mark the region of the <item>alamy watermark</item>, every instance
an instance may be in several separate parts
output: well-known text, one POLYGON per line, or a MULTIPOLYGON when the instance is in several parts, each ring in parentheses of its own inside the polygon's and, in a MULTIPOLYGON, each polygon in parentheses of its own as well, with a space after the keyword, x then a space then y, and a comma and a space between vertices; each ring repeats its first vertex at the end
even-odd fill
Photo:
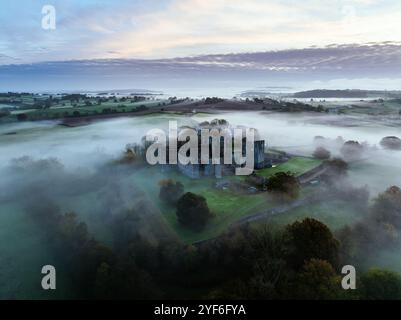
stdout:
POLYGON ((345 267, 344 265, 341 271, 342 274, 345 275, 342 279, 341 284, 343 289, 346 290, 355 290, 356 288, 356 270, 354 266, 350 265, 346 265, 345 267))
POLYGON ((44 275, 41 282, 42 289, 47 290, 55 290, 56 288, 56 270, 54 266, 50 265, 46 265, 42 267, 41 272, 44 275))
POLYGON ((55 30, 56 28, 56 10, 54 6, 52 5, 44 5, 41 12, 42 14, 42 18, 41 23, 42 29, 47 30, 55 30))

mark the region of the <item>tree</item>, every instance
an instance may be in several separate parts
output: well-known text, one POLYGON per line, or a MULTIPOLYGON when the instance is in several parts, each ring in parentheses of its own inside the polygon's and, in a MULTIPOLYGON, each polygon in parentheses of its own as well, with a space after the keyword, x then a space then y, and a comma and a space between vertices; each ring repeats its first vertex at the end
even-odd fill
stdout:
POLYGON ((378 196, 375 200, 374 204, 372 208, 372 215, 375 221, 379 223, 384 223, 394 225, 397 229, 401 229, 401 189, 396 186, 392 186, 383 193, 378 196))
POLYGON ((254 230, 249 230, 242 241, 245 241, 246 250, 242 250, 246 253, 239 253, 238 256, 245 257, 251 265, 251 268, 247 267, 248 272, 252 269, 253 275, 248 284, 248 289, 253 293, 250 298, 265 299, 272 299, 277 298, 278 291, 286 285, 288 273, 286 267, 286 262, 284 258, 284 254, 286 250, 282 240, 282 234, 273 232, 270 227, 267 225, 258 227, 254 230))
MULTIPOLYGON (((383 148, 393 150, 401 150, 401 139, 395 136, 387 136, 389 137, 384 137, 380 142, 380 144, 383 148)), ((401 110, 400 111, 401 113, 401 110)))
POLYGON ((102 262, 95 271, 95 278, 93 282, 93 298, 98 299, 122 299, 126 300, 145 299, 160 299, 162 294, 150 274, 136 265, 132 260, 132 256, 123 256, 118 262, 112 265, 102 262))
POLYGON ((267 190, 276 196, 293 199, 297 198, 299 194, 300 185, 296 177, 290 172, 278 172, 269 178, 267 185, 267 190))
POLYGON ((319 135, 314 137, 314 144, 318 147, 322 147, 327 143, 327 139, 324 137, 319 135))
POLYGON ((25 121, 29 118, 28 117, 25 113, 21 113, 17 115, 17 120, 20 121, 25 121))
POLYGON ((224 99, 223 99, 216 97, 207 97, 204 102, 204 104, 215 104, 219 103, 224 102, 224 99))
POLYGON ((50 98, 46 100, 44 104, 44 109, 49 109, 51 106, 52 102, 52 98, 50 98))
POLYGON ((298 221, 286 227, 284 236, 284 240, 288 247, 287 262, 296 269, 300 269, 306 261, 314 258, 328 261, 332 265, 336 267, 338 262, 338 256, 339 242, 334 237, 329 228, 324 224, 312 218, 307 218, 300 222, 298 221))
POLYGON ((330 158, 331 154, 328 150, 323 147, 317 147, 313 154, 314 157, 321 160, 326 160, 330 158))
POLYGON ((182 196, 184 192, 184 188, 183 184, 178 181, 174 182, 171 178, 166 180, 161 180, 159 183, 160 188, 159 197, 162 201, 166 202, 173 205, 177 203, 178 199, 182 196))
POLYGON ((7 109, 0 109, 0 118, 5 117, 10 115, 12 113, 7 109))
POLYGON ((366 274, 361 276, 361 290, 362 298, 366 299, 381 300, 397 300, 401 299, 401 276, 397 273, 377 268, 370 269, 366 274))
POLYGON ((205 198, 190 192, 187 192, 178 200, 177 205, 177 209, 176 213, 178 218, 179 223, 185 226, 198 231, 201 230, 212 216, 212 214, 209 209, 205 198))
POLYGON ((296 286, 295 294, 296 298, 302 299, 319 300, 336 299, 342 297, 341 278, 336 273, 332 265, 326 261, 318 259, 312 259, 307 261, 306 261, 301 271, 296 278, 295 288, 296 286))
POLYGON ((352 161, 359 160, 362 156, 363 151, 363 147, 359 142, 355 141, 346 141, 340 150, 340 151, 346 161, 352 161))

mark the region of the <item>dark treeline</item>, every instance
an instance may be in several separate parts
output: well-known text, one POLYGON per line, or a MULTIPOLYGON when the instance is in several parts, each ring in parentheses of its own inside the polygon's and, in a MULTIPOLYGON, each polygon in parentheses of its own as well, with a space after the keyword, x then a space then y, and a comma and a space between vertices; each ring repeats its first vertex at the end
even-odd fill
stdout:
POLYGON ((138 226, 138 211, 143 210, 139 208, 115 215, 108 223, 112 226, 114 241, 112 247, 103 246, 89 234, 85 224, 78 221, 75 213, 61 213, 58 208, 44 201, 32 208, 35 220, 43 226, 52 248, 74 284, 76 297, 84 299, 146 299, 165 298, 296 299, 401 299, 401 279, 398 274, 378 269, 358 273, 357 290, 344 291, 341 286, 341 266, 351 264, 359 270, 363 261, 383 248, 397 244, 400 228, 401 202, 401 189, 392 187, 378 197, 372 206, 366 207, 367 213, 360 223, 343 229, 334 235, 327 226, 316 220, 308 218, 293 223, 283 228, 273 228, 268 225, 253 227, 246 225, 230 231, 219 238, 196 245, 186 245, 172 239, 155 240, 143 234, 138 226))
MULTIPOLYGON (((401 299, 401 282, 399 274, 379 269, 367 270, 365 263, 382 252, 400 246, 401 218, 401 189, 393 186, 381 194, 370 204, 367 189, 351 187, 341 178, 346 170, 342 161, 334 159, 328 163, 335 178, 328 179, 328 189, 321 188, 319 196, 323 202, 338 197, 346 204, 353 205, 361 214, 358 222, 333 233, 326 225, 314 219, 309 218, 281 227, 262 223, 232 228, 218 238, 193 245, 184 244, 166 230, 159 212, 152 210, 152 203, 146 200, 139 189, 121 183, 121 177, 125 177, 133 167, 125 162, 119 165, 112 164, 101 167, 98 173, 74 171, 67 171, 62 164, 55 159, 36 161, 25 157, 15 160, 3 177, 13 179, 13 188, 5 190, 0 194, 2 200, 17 199, 39 227, 46 239, 46 249, 50 249, 55 259, 58 274, 67 279, 72 288, 71 297, 81 299, 139 299, 172 298, 287 299, 401 299), (57 199, 64 194, 77 195, 91 191, 97 192, 98 211, 95 217, 111 232, 112 240, 105 245, 90 234, 86 224, 79 220, 77 214, 65 211, 56 205, 62 205, 57 199), (357 271, 357 290, 344 291, 341 286, 341 268, 345 265, 354 265, 357 271)), ((166 179, 160 183, 161 198, 166 197, 178 203, 186 195, 182 185, 166 179)), ((191 203, 198 198, 190 196, 191 203)))

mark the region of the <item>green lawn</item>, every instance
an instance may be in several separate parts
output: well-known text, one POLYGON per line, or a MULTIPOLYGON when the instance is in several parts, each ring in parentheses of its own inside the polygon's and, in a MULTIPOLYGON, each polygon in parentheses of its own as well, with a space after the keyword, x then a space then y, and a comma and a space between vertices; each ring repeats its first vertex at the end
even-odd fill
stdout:
POLYGON ((245 216, 256 212, 262 209, 273 205, 268 203, 267 196, 264 194, 246 195, 235 195, 228 191, 220 190, 206 189, 198 193, 206 198, 210 209, 215 215, 201 232, 194 232, 180 225, 177 220, 175 210, 176 209, 172 208, 165 210, 165 215, 166 219, 182 240, 187 243, 191 243, 216 237, 224 232, 233 223, 245 216))
POLYGON ((86 115, 91 115, 102 114, 103 109, 114 109, 120 113, 136 111, 136 108, 143 105, 150 108, 155 107, 164 102, 165 101, 142 101, 140 102, 131 103, 129 102, 105 102, 100 105, 84 106, 86 105, 81 104, 75 107, 71 106, 69 102, 66 102, 64 106, 60 104, 47 109, 36 110, 28 114, 29 119, 32 120, 43 118, 58 118, 66 116, 73 116, 75 112, 79 112, 81 116, 86 115))
MULTIPOLYGON (((146 193, 148 197, 159 209, 171 228, 180 238, 184 243, 190 243, 216 237, 225 231, 232 223, 245 216, 256 212, 271 205, 268 200, 266 194, 235 194, 228 190, 222 190, 216 189, 212 186, 217 180, 213 178, 191 179, 175 171, 167 173, 162 173, 159 167, 144 168, 139 172, 132 174, 136 184, 146 193), (209 207, 215 215, 205 229, 200 232, 196 232, 181 226, 177 220, 175 208, 167 205, 160 201, 159 196, 159 190, 158 181, 169 178, 183 183, 185 192, 191 192, 202 195, 206 198, 209 207)), ((229 176, 222 179, 224 180, 240 180, 244 177, 229 176)))
MULTIPOLYGON (((159 167, 143 168, 140 173, 135 173, 135 183, 146 193, 149 198, 160 210, 173 232, 175 232, 184 243, 191 243, 216 237, 220 235, 229 228, 229 226, 243 217, 277 205, 269 200, 266 193, 250 194, 240 194, 227 190, 214 189, 214 184, 217 180, 213 178, 191 179, 174 170, 167 173, 162 173, 159 167), (159 190, 158 181, 168 178, 179 181, 184 185, 185 192, 192 192, 204 196, 206 199, 209 207, 215 215, 201 232, 196 232, 182 226, 178 223, 175 208, 167 205, 160 201, 159 196, 159 190)), ((299 175, 319 165, 321 161, 309 158, 301 157, 294 157, 287 162, 276 167, 260 170, 266 177, 280 171, 292 171, 299 175)), ((229 176, 221 179, 227 181, 243 181, 245 177, 235 176, 229 176)), ((303 189, 301 193, 300 197, 304 196, 308 193, 308 189, 303 189)), ((291 220, 296 219, 296 215, 291 220)))
POLYGON ((298 176, 316 167, 322 163, 322 161, 316 159, 305 157, 293 157, 288 161, 275 167, 262 169, 257 171, 258 174, 265 177, 269 177, 279 172, 285 172, 290 171, 294 173, 294 174, 298 176))

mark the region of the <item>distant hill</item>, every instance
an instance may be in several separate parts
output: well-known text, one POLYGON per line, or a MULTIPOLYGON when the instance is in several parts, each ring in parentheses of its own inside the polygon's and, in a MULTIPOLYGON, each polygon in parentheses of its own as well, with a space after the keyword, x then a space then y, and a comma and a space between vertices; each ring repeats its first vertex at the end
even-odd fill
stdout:
POLYGON ((291 95, 292 97, 297 98, 369 98, 373 97, 394 98, 401 98, 401 91, 365 90, 348 89, 344 90, 332 90, 316 89, 318 90, 313 90, 297 92, 291 95))

